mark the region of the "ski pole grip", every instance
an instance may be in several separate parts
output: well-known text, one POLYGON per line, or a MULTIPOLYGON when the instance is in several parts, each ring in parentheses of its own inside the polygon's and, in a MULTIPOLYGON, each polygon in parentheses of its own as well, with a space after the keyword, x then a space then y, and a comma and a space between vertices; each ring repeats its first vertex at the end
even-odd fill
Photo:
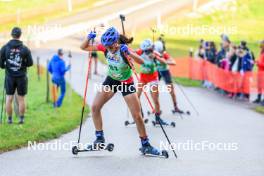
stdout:
POLYGON ((120 14, 120 17, 121 21, 125 21, 125 16, 122 14, 120 14))

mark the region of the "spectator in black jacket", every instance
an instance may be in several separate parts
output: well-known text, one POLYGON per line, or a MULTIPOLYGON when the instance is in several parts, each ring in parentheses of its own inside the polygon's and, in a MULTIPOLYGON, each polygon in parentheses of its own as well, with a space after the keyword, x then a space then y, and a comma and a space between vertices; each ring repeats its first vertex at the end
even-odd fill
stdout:
POLYGON ((5 86, 7 98, 6 99, 6 109, 8 116, 8 123, 12 125, 12 103, 14 95, 17 90, 17 96, 19 107, 19 124, 24 124, 25 104, 25 96, 27 93, 28 84, 27 71, 27 67, 33 66, 33 62, 31 52, 23 43, 20 39, 22 32, 20 28, 14 26, 11 33, 12 38, 7 44, 2 47, 0 57, 0 67, 5 70, 5 86))
POLYGON ((229 50, 229 48, 231 44, 231 42, 228 36, 224 34, 222 34, 221 37, 222 42, 221 43, 221 49, 217 54, 216 59, 216 63, 219 67, 220 66, 221 60, 227 57, 226 56, 226 55, 229 50))

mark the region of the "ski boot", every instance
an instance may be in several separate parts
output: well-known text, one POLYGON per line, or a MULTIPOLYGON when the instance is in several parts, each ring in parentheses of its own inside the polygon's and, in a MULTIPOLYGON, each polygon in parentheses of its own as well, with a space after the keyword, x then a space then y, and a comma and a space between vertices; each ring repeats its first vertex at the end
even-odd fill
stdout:
POLYGON ((166 126, 170 126, 175 127, 176 126, 175 122, 171 122, 170 124, 166 122, 162 119, 161 119, 159 115, 156 114, 155 117, 156 115, 155 120, 156 121, 152 121, 153 126, 159 125, 166 126))
POLYGON ((12 117, 8 117, 8 121, 7 122, 8 124, 12 124, 13 122, 12 117))
POLYGON ((111 143, 106 144, 105 142, 105 139, 103 135, 103 131, 96 131, 96 140, 92 143, 94 144, 89 145, 85 148, 83 149, 79 149, 78 146, 73 146, 72 151, 73 154, 76 155, 80 152, 86 152, 99 151, 106 150, 110 152, 112 152, 114 149, 114 145, 115 144, 111 143))
POLYGON ((162 150, 161 152, 157 149, 150 145, 150 144, 147 138, 144 140, 142 140, 142 147, 139 149, 141 153, 145 156, 149 156, 160 157, 168 158, 169 156, 167 151, 166 150, 162 150))
POLYGON ((87 150, 97 150, 104 149, 105 145, 105 140, 103 131, 97 131, 95 132, 96 138, 96 139, 93 143, 92 145, 88 145, 87 148, 87 150))
POLYGON ((184 114, 184 111, 180 110, 177 106, 171 111, 174 113, 184 114))
POLYGON ((175 103, 174 108, 172 111, 173 114, 178 114, 183 115, 183 114, 187 115, 191 115, 190 111, 186 110, 188 111, 184 111, 178 108, 177 103, 176 105, 175 103))

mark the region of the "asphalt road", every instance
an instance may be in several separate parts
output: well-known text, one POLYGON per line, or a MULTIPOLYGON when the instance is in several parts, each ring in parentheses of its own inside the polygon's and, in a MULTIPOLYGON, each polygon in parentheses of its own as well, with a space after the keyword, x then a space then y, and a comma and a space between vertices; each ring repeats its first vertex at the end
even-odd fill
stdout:
MULTIPOLYGON (((178 159, 174 158, 172 152, 170 152, 170 159, 144 157, 140 155, 138 150, 139 146, 139 141, 135 126, 125 127, 123 122, 128 118, 127 109, 121 95, 118 94, 106 104, 102 111, 104 120, 104 128, 107 141, 115 143, 115 150, 111 153, 106 151, 100 152, 82 153, 77 156, 73 156, 70 150, 50 150, 32 150, 25 148, 5 153, 0 155, 0 176, 17 176, 36 175, 40 176, 75 175, 91 175, 95 176, 108 175, 185 175, 191 176, 195 175, 234 176, 262 176, 264 173, 264 153, 263 149, 264 143, 264 120, 263 116, 253 111, 248 104, 238 103, 222 97, 215 93, 204 89, 196 88, 184 88, 184 90, 191 100, 199 112, 199 117, 195 114, 177 86, 176 85, 178 99, 181 109, 192 110, 192 115, 181 117, 171 114, 171 101, 168 93, 161 93, 160 98, 164 119, 176 122, 176 128, 165 128, 172 142, 179 145, 176 151, 178 155, 178 159), (217 144, 232 145, 234 150, 224 151, 206 147, 203 151, 199 146, 200 143, 209 144, 213 146, 217 144), (190 144, 188 149, 188 143, 198 144, 196 150, 192 149, 190 144)), ((35 49, 33 54, 42 58, 41 62, 45 64, 45 59, 50 58, 55 51, 50 49, 62 47, 73 51, 72 68, 72 79, 69 81, 74 89, 81 95, 83 95, 86 67, 87 69, 87 53, 80 52, 78 48, 80 41, 78 34, 64 39, 44 44, 40 49, 35 49)), ((137 25, 144 24, 146 21, 155 20, 153 16, 157 9, 175 9, 179 6, 179 2, 170 0, 171 4, 161 2, 157 5, 150 6, 131 14, 127 18, 133 19, 137 17, 137 20, 128 20, 131 21, 138 21, 137 25)), ((151 142, 156 146, 159 146, 161 142, 167 142, 160 128, 156 128, 148 123, 147 128, 151 142)), ((50 145, 55 143, 68 144, 77 140, 78 131, 77 129, 72 132, 64 135, 58 139, 46 142, 42 145, 50 145)), ((94 129, 91 119, 88 119, 83 126, 82 142, 92 142, 94 139, 94 129)), ((103 77, 99 76, 93 76, 89 87, 87 100, 90 105, 95 95, 94 84, 99 84, 103 81, 103 77)), ((145 113, 149 109, 144 98, 142 98, 145 113)), ((100 73, 105 76, 105 67, 100 64, 100 73)), ((118 23, 118 19, 112 23, 118 23)), ((125 5, 120 2, 120 6, 125 5)), ((135 0, 135 4, 139 3, 135 0)), ((110 10, 116 6, 108 9, 110 10)), ((128 26, 133 25, 129 23, 128 26)))
MULTIPOLYGON (((199 112, 200 116, 196 116, 193 110, 192 115, 181 118, 171 114, 170 98, 167 93, 162 93, 160 97, 163 114, 164 119, 168 121, 176 121, 177 128, 165 128, 173 143, 179 144, 190 143, 211 143, 215 144, 220 143, 227 145, 234 143, 236 151, 218 151, 214 149, 210 150, 206 147, 202 152, 198 147, 198 150, 190 150, 180 147, 177 151, 179 158, 175 159, 171 151, 169 159, 143 157, 138 151, 139 145, 139 141, 135 126, 125 127, 124 122, 127 118, 127 110, 121 95, 117 94, 114 98, 107 103, 103 109, 104 126, 107 141, 115 143, 115 148, 114 152, 110 153, 106 151, 100 152, 82 153, 77 156, 73 156, 70 150, 29 150, 25 148, 10 152, 5 153, 0 155, 0 176, 49 175, 118 175, 217 175, 242 175, 261 176, 264 172, 264 153, 262 148, 264 144, 263 137, 264 120, 263 116, 248 108, 248 104, 243 104, 226 99, 214 93, 204 89, 194 88, 183 88, 199 112)), ((87 65, 86 55, 83 53, 73 53, 75 59, 72 59, 72 86, 79 94, 83 95, 85 69, 87 65)), ((166 142, 160 128, 156 128, 148 123, 147 128, 151 141, 155 146, 159 146, 161 142, 166 142)), ((88 119, 84 125, 82 136, 82 142, 86 143, 94 140, 94 129, 91 119, 88 119)), ((78 129, 57 139, 50 141, 44 144, 52 144, 57 142, 62 144, 77 140, 78 129)), ((94 85, 102 82, 103 78, 99 76, 93 76, 88 91, 87 101, 90 104, 95 95, 94 89, 94 85)), ((191 109, 189 105, 177 87, 177 93, 180 106, 184 109, 191 109)), ((51 56, 52 52, 42 50, 35 53, 41 53, 47 57, 51 56)), ((100 63, 100 70, 101 74, 105 74, 105 68, 100 63)), ((144 98, 142 99, 145 111, 149 109, 144 98)))

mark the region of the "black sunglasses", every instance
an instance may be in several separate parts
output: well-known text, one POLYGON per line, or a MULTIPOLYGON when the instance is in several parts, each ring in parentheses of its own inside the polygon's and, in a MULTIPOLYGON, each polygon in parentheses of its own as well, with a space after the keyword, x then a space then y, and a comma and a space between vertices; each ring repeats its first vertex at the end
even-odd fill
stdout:
POLYGON ((149 54, 153 52, 153 49, 149 49, 142 51, 146 54, 149 54))

